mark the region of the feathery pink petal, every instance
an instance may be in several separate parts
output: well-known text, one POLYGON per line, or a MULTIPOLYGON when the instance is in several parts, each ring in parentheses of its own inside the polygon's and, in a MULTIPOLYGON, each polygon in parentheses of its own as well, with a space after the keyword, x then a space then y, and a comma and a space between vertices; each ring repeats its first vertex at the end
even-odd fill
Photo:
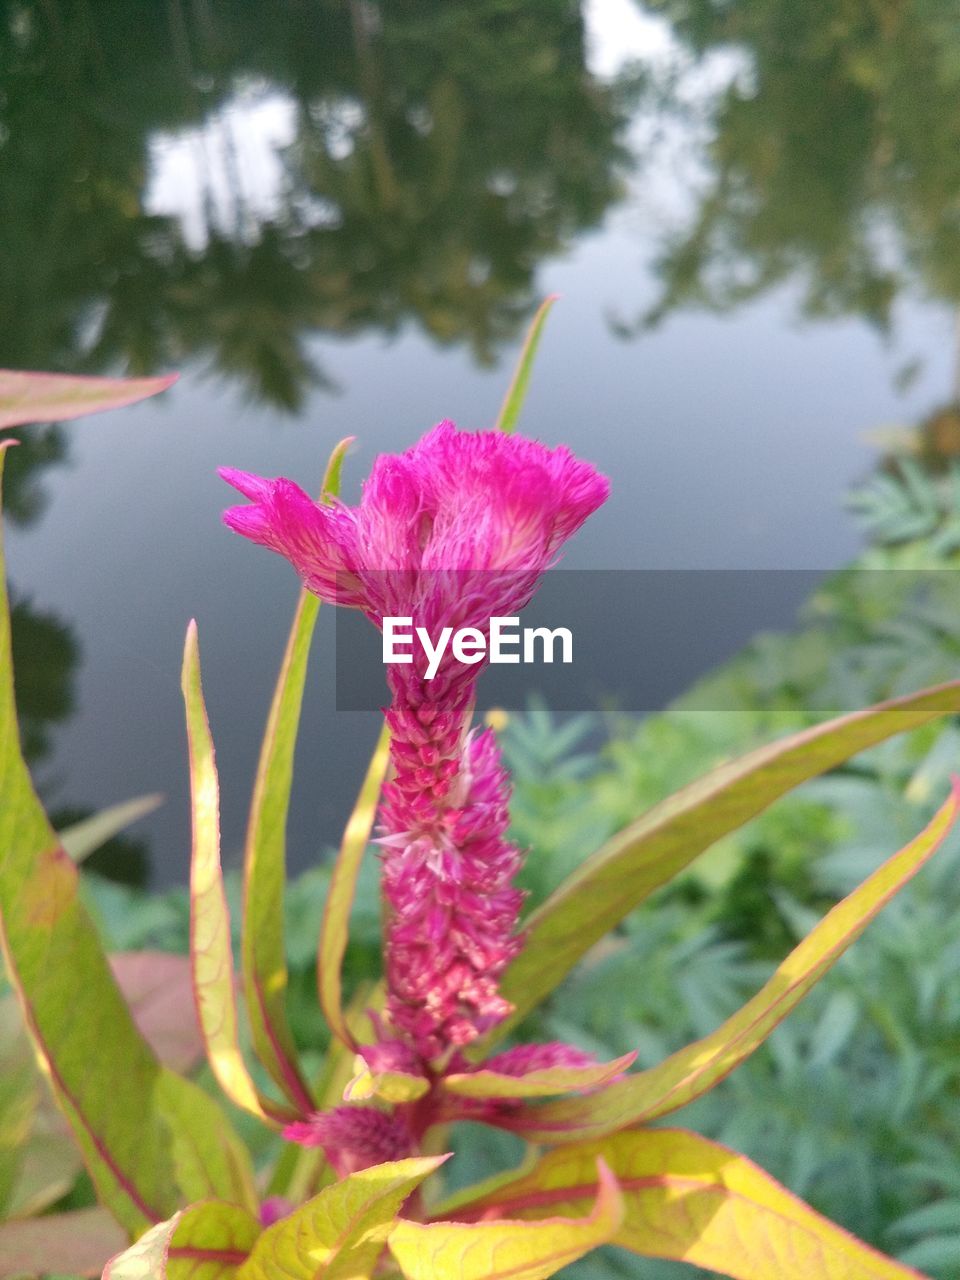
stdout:
POLYGON ((329 1162, 340 1178, 374 1165, 404 1158, 412 1152, 410 1134, 398 1118, 370 1106, 342 1106, 327 1111, 314 1113, 307 1121, 298 1121, 286 1126, 282 1134, 286 1140, 305 1147, 322 1147, 329 1162))

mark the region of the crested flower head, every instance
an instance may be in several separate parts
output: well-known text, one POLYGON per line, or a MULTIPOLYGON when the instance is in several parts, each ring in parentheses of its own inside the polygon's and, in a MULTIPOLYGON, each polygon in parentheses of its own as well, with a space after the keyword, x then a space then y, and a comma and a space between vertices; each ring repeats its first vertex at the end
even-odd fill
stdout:
POLYGON ((288 558, 308 588, 324 600, 363 609, 377 624, 386 616, 415 615, 428 626, 442 608, 446 625, 471 625, 522 607, 529 599, 542 572, 554 563, 563 544, 607 497, 609 482, 590 465, 578 460, 563 446, 552 449, 531 440, 494 431, 466 433, 444 420, 404 454, 378 456, 356 508, 339 502, 317 503, 289 479, 265 479, 225 467, 219 474, 251 501, 251 505, 229 508, 223 518, 230 528, 288 558), (464 597, 461 573, 485 575, 465 607, 472 617, 452 618, 448 607, 464 597))

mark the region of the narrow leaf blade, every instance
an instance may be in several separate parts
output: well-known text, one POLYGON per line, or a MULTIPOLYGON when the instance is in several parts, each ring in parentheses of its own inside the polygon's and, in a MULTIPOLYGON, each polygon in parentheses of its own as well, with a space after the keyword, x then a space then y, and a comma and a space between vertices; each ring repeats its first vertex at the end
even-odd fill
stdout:
POLYGON ((424 1224, 401 1221, 390 1235, 390 1248, 408 1280, 509 1280, 543 1280, 598 1247, 613 1240, 624 1219, 623 1197, 613 1174, 602 1159, 593 1163, 591 1197, 596 1204, 582 1208, 582 1216, 561 1214, 534 1221, 492 1220, 473 1224, 455 1223, 424 1224))
POLYGON ((0 553, 0 794, 5 798, 0 810, 0 933, 8 974, 17 991, 26 1025, 60 1106, 67 1114, 102 1201, 131 1232, 167 1217, 176 1204, 166 1126, 151 1103, 162 1068, 137 1030, 111 974, 92 923, 77 895, 77 867, 61 848, 37 798, 20 751, 13 694, 9 615, 0 553))
POLYGON ((533 1098, 597 1088, 608 1083, 626 1071, 636 1059, 636 1053, 632 1052, 610 1062, 581 1067, 552 1067, 529 1072, 521 1076, 513 1076, 489 1070, 452 1074, 441 1079, 441 1086, 446 1091, 459 1096, 473 1098, 533 1098))
POLYGON ((60 421, 129 405, 159 393, 172 385, 178 379, 176 374, 160 377, 129 379, 116 379, 0 369, 0 429, 27 423, 60 421))
POLYGON ((521 354, 496 422, 496 429, 508 434, 515 430, 526 396, 534 361, 541 338, 547 317, 558 296, 554 294, 547 297, 540 305, 529 327, 521 354))
POLYGON ((342 843, 333 871, 324 911, 318 954, 318 988, 321 1007, 331 1029, 343 1043, 355 1048, 355 1042, 342 1009, 342 962, 347 948, 349 919, 362 859, 369 843, 381 791, 389 762, 389 732, 386 724, 382 729, 354 808, 346 826, 342 843))
POLYGON ((932 856, 956 820, 960 806, 960 793, 956 784, 951 795, 922 833, 886 862, 850 895, 835 906, 791 953, 764 987, 742 1008, 706 1038, 679 1051, 654 1068, 627 1077, 594 1094, 528 1109, 504 1120, 505 1127, 515 1127, 532 1141, 561 1142, 593 1137, 668 1114, 703 1095, 751 1054, 866 928, 869 923, 932 856))
POLYGON ((219 1085, 235 1105, 270 1123, 294 1119, 299 1114, 261 1096, 245 1065, 239 1043, 235 980, 230 923, 220 859, 219 788, 212 740, 202 692, 196 622, 189 623, 183 661, 182 682, 189 744, 193 840, 190 883, 191 901, 190 951, 197 1013, 209 1062, 219 1085))
POLYGON ((617 1177, 626 1211, 612 1242, 640 1255, 679 1260, 740 1280, 807 1280, 815 1275, 840 1280, 918 1280, 919 1273, 882 1255, 815 1212, 745 1157, 697 1135, 681 1130, 630 1130, 594 1143, 552 1150, 517 1179, 460 1208, 459 1215, 473 1218, 493 1213, 538 1220, 545 1212, 574 1215, 587 1209, 595 1192, 597 1160, 605 1161, 617 1177))
MULTIPOLYGON (((653 808, 598 850, 526 921, 527 943, 504 975, 502 990, 515 1012, 496 1029, 497 1039, 552 991, 586 951, 647 897, 685 868, 705 849, 767 808, 773 801, 808 780, 898 733, 909 731, 940 717, 960 712, 960 680, 892 700, 768 744, 716 769, 653 808)), ((470 1056, 483 1056, 491 1043, 489 1039, 470 1056)))
MULTIPOLYGON (((245 848, 242 947, 244 993, 254 1048, 262 1064, 290 1102, 302 1112, 313 1107, 310 1091, 299 1068, 286 1010, 288 979, 284 934, 285 837, 295 753, 310 647, 320 604, 319 599, 302 589, 285 650, 266 725, 256 774, 245 848)), ((332 452, 322 486, 322 496, 335 496, 339 491, 342 462, 352 437, 341 441, 332 452)))
POLYGON ((141 796, 109 807, 58 832, 62 847, 76 862, 80 863, 127 827, 157 809, 164 801, 163 795, 154 793, 141 796))

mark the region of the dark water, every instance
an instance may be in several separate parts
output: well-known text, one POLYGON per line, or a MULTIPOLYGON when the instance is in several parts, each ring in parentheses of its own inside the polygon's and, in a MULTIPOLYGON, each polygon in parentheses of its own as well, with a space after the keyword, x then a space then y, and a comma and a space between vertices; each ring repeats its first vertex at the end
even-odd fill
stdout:
MULTIPOLYGON (((52 808, 76 813, 159 788, 168 804, 142 826, 157 881, 186 877, 188 828, 178 672, 185 622, 196 615, 224 789, 225 858, 237 859, 258 738, 296 589, 289 569, 218 525, 228 494, 213 472, 224 463, 317 485, 327 451, 342 434, 359 436, 345 482, 350 496, 378 450, 402 448, 441 416, 479 427, 493 420, 527 321, 541 295, 559 291, 522 425, 531 434, 573 446, 614 478, 613 499, 580 535, 566 562, 574 568, 829 568, 850 559, 858 539, 842 504, 846 487, 876 464, 871 429, 927 421, 955 397, 956 306, 960 300, 960 15, 953 0, 914 0, 866 7, 853 0, 635 0, 394 0, 389 4, 319 0, 40 0, 0 4, 0 366, 117 372, 182 369, 181 383, 157 403, 52 430, 28 430, 11 466, 9 550, 23 726, 38 780, 52 808)), ((291 860, 300 867, 337 836, 376 728, 374 716, 334 711, 331 612, 326 611, 309 688, 291 831, 291 860)))

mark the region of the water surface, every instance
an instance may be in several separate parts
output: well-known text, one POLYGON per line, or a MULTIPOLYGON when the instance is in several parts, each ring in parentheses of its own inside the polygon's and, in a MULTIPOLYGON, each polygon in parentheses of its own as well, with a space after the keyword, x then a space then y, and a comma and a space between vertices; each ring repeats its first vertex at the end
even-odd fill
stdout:
MULTIPOLYGON (((559 292, 523 419, 526 432, 571 446, 613 477, 613 498, 570 548, 572 568, 832 568, 850 559, 858 543, 842 497, 878 459, 867 433, 891 423, 920 424, 955 397, 955 312, 960 291, 960 21, 947 3, 839 15, 832 2, 632 0, 374 3, 109 0, 0 5, 0 365, 113 372, 183 371, 179 385, 155 403, 52 430, 30 429, 11 466, 9 570, 15 598, 22 715, 36 775, 52 808, 78 813, 146 791, 165 791, 167 805, 141 826, 158 882, 184 879, 189 853, 179 668, 185 623, 196 616, 223 784, 225 860, 237 860, 257 742, 296 592, 291 570, 219 526, 229 495, 214 471, 222 463, 317 485, 330 446, 345 433, 359 438, 345 472, 350 497, 378 450, 403 448, 442 416, 476 428, 493 421, 528 319, 542 295, 559 292)), ((334 710, 331 611, 322 612, 308 694, 290 834, 292 864, 304 867, 338 835, 376 729, 375 717, 334 710)), ((718 657, 704 635, 703 666, 718 657)))

